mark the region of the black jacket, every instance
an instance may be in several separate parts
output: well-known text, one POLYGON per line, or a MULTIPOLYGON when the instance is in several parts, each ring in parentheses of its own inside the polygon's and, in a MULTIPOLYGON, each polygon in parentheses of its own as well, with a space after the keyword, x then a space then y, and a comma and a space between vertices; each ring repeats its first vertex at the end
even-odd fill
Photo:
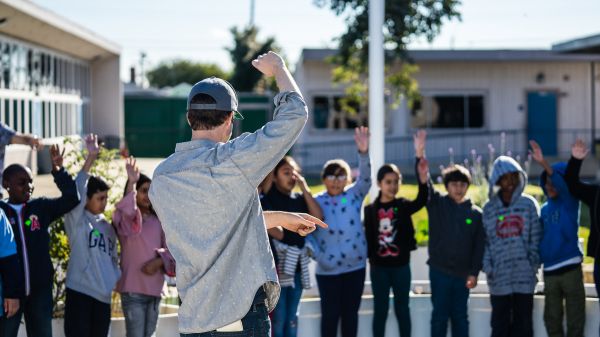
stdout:
POLYGON ((53 173, 55 183, 61 192, 61 197, 55 198, 42 197, 29 200, 24 206, 20 215, 5 200, 0 202, 0 206, 5 212, 14 232, 19 260, 23 269, 29 273, 25 275, 25 287, 29 281, 30 289, 40 287, 51 286, 54 272, 49 252, 50 245, 49 225, 78 205, 80 198, 74 180, 64 169, 53 173), (28 260, 24 260, 23 244, 25 244, 28 260), (21 216, 22 222, 18 221, 21 216))
POLYGON ((582 161, 575 158, 571 157, 566 168, 565 179, 570 192, 573 196, 588 206, 590 214, 590 231, 587 246, 587 255, 595 258, 600 256, 598 241, 599 232, 600 210, 600 186, 598 185, 587 184, 580 181, 579 177, 582 161))
POLYGON ((429 240, 428 247, 429 257, 428 264, 432 267, 451 275, 459 277, 477 276, 482 267, 485 242, 485 233, 483 229, 481 209, 468 200, 458 204, 446 195, 442 195, 436 191, 430 181, 429 186, 429 199, 427 203, 427 208, 429 219, 429 240))

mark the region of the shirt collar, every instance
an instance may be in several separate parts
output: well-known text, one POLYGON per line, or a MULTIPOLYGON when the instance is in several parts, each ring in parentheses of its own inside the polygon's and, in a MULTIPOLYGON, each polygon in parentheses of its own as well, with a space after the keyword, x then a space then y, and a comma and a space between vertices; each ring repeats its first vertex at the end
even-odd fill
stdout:
POLYGON ((106 220, 106 218, 103 213, 98 214, 94 214, 89 211, 86 209, 85 208, 85 212, 90 216, 97 220, 97 221, 102 220, 106 220))
POLYGON ((201 148, 209 147, 213 147, 213 146, 218 143, 208 139, 199 139, 195 140, 192 140, 187 142, 177 143, 176 145, 175 152, 185 151, 190 150, 201 148))

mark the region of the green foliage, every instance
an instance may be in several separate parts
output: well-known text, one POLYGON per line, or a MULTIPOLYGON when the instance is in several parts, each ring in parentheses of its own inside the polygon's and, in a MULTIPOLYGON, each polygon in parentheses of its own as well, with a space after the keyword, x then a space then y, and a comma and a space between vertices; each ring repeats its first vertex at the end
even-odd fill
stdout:
POLYGON ((149 82, 152 86, 160 88, 168 86, 175 86, 182 83, 194 84, 207 77, 214 76, 226 79, 228 78, 228 74, 217 65, 215 64, 195 62, 187 60, 177 60, 165 61, 146 73, 149 82))
MULTIPOLYGON (((418 69, 408 58, 406 52, 406 45, 419 38, 424 37, 430 42, 439 34, 443 23, 456 18, 460 20, 460 15, 457 9, 460 4, 460 0, 412 0, 404 1, 386 0, 385 4, 384 25, 384 42, 387 53, 385 54, 386 66, 386 82, 392 91, 391 95, 396 103, 401 96, 406 97, 410 104, 418 95, 418 85, 412 76, 418 69)), ((333 71, 334 82, 346 85, 348 98, 341 100, 342 108, 348 108, 352 106, 349 102, 359 100, 366 101, 368 96, 367 85, 369 36, 368 27, 368 0, 313 0, 317 6, 330 9, 337 15, 346 15, 347 31, 338 38, 338 54, 329 61, 336 65, 333 71)), ((345 111, 352 113, 352 108, 345 111)))
MULTIPOLYGON (((64 218, 61 218, 50 225, 50 254, 55 272, 54 278, 53 299, 54 306, 53 313, 54 317, 63 317, 64 313, 65 288, 66 274, 70 252, 70 248, 64 226, 64 218)), ((111 219, 114 206, 122 197, 126 178, 123 178, 123 167, 115 161, 119 154, 117 149, 111 150, 101 147, 100 153, 98 157, 90 171, 90 174, 101 177, 111 186, 109 193, 107 208, 104 215, 107 219, 111 219)), ((73 176, 77 174, 85 161, 86 151, 80 149, 84 148, 80 139, 66 137, 64 141, 65 148, 70 149, 64 156, 65 169, 73 176)), ((87 196, 81 196, 83 199, 87 196)))
POLYGON ((584 250, 584 263, 593 263, 593 258, 588 256, 587 255, 587 246, 589 237, 590 229, 590 228, 585 226, 582 218, 581 226, 579 227, 579 231, 578 235, 580 239, 583 239, 582 246, 584 250))
POLYGON ((269 37, 263 42, 258 41, 257 36, 260 30, 255 26, 250 26, 241 30, 236 27, 232 27, 230 31, 233 37, 234 43, 233 47, 225 49, 230 53, 232 62, 234 66, 233 73, 230 79, 231 83, 236 90, 244 92, 252 92, 258 85, 265 89, 271 87, 271 82, 261 82, 263 75, 252 66, 251 61, 260 55, 266 53, 271 50, 275 51, 279 50, 273 37, 269 37))

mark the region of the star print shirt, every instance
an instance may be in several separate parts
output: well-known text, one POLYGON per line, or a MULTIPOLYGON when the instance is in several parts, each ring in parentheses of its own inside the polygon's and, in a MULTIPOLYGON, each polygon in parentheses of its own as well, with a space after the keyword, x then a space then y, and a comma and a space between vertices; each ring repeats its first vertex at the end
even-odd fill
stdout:
POLYGON ((330 226, 326 229, 319 228, 306 238, 317 264, 316 275, 335 275, 355 271, 366 267, 367 251, 367 244, 361 221, 361 209, 363 201, 371 186, 371 166, 368 154, 359 154, 359 175, 355 183, 351 185, 342 193, 336 196, 332 196, 325 191, 317 195, 315 199, 322 209, 325 222, 330 226))
POLYGON ((65 228, 71 249, 70 259, 67 270, 66 287, 89 296, 101 302, 111 304, 111 294, 120 276, 120 269, 118 264, 117 241, 117 236, 113 227, 105 218, 103 214, 94 215, 84 208, 87 201, 87 183, 90 175, 82 171, 76 178, 77 189, 82 198, 81 202, 70 212, 65 215, 65 228))
POLYGON ((373 265, 391 267, 402 266, 409 263, 410 256, 410 252, 416 248, 415 232, 411 216, 426 205, 428 193, 427 184, 419 184, 418 194, 415 200, 408 200, 404 198, 397 198, 390 202, 382 203, 379 197, 371 204, 364 208, 364 224, 367 241, 369 263, 373 265))

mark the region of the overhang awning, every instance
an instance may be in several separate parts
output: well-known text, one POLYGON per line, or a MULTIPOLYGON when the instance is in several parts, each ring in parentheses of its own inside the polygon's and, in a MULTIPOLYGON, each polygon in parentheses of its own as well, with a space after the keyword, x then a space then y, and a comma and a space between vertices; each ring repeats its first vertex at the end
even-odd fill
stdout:
POLYGON ((120 55, 120 46, 108 40, 85 28, 62 17, 29 1, 23 0, 0 0, 0 33, 11 37, 54 50, 85 60, 93 60, 111 56, 120 55))

